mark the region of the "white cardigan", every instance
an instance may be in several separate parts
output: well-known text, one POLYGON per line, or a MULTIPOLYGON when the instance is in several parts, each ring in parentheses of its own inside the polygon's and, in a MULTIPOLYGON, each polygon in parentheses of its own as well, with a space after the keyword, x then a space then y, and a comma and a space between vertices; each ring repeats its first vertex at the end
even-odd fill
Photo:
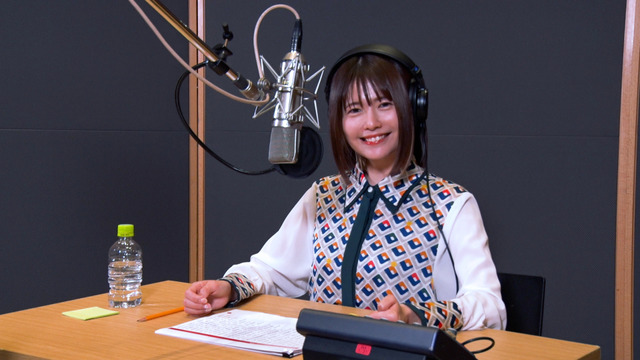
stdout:
MULTIPOLYGON (((456 295, 453 267, 449 256, 446 251, 438 251, 433 266, 433 285, 437 300, 453 300, 460 308, 463 318, 463 330, 487 328, 505 329, 506 325, 506 310, 500 294, 500 285, 488 246, 488 240, 477 203, 472 194, 465 193, 455 201, 448 214, 443 230, 454 260, 459 281, 459 290, 456 295)), ((250 261, 232 266, 225 274, 240 273, 246 276, 255 286, 258 293, 290 297, 297 297, 306 294, 313 260, 312 237, 316 212, 316 198, 317 186, 315 182, 305 193, 288 215, 279 230, 269 239, 258 253, 251 256, 250 261)), ((438 247, 444 249, 444 241, 438 247)))

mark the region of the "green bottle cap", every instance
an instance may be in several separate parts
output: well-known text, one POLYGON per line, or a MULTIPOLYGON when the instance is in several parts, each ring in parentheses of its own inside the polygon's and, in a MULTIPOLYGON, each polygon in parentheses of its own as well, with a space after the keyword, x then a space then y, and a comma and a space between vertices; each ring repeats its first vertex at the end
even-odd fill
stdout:
POLYGON ((118 227, 117 236, 120 237, 133 237, 134 235, 134 225, 130 224, 119 224, 118 227))

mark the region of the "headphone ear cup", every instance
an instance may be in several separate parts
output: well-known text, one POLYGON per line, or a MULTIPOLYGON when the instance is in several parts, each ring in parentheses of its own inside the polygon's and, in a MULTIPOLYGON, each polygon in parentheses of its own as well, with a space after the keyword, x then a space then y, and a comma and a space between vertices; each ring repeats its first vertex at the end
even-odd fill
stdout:
POLYGON ((426 126, 426 122, 428 115, 428 90, 423 87, 417 87, 415 94, 415 98, 413 99, 414 109, 414 118, 416 122, 420 123, 420 127, 426 126))
POLYGON ((414 120, 416 124, 416 127, 423 127, 426 121, 428 113, 428 92, 426 88, 414 77, 409 84, 409 99, 412 105, 414 120))
POLYGON ((426 169, 427 167, 427 143, 426 134, 428 111, 428 90, 423 86, 416 85, 417 81, 411 81, 410 90, 410 94, 413 107, 414 119, 414 147, 413 151, 415 159, 426 169))

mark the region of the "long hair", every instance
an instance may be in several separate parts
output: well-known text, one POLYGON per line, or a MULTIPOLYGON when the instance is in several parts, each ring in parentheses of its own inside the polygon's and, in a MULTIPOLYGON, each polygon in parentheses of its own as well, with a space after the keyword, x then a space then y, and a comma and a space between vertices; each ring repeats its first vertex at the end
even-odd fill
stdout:
MULTIPOLYGON (((409 96, 409 83, 412 75, 403 67, 394 61, 374 54, 364 54, 347 59, 336 71, 331 81, 328 100, 329 106, 329 118, 331 141, 334 159, 340 173, 345 181, 349 184, 349 176, 358 161, 358 156, 348 143, 343 128, 343 117, 354 86, 359 90, 358 94, 364 93, 365 100, 370 106, 372 100, 369 95, 369 89, 379 98, 386 98, 393 102, 397 113, 399 133, 399 148, 394 166, 391 173, 395 174, 404 170, 408 165, 411 159, 413 151, 414 131, 413 111, 409 96)), ((366 173, 366 161, 362 161, 363 169, 366 173)))

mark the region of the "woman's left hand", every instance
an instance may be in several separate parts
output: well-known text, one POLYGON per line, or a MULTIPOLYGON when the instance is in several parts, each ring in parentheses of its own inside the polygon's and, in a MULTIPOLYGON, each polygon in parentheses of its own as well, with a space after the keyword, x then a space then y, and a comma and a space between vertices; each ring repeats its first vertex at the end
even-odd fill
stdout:
POLYGON ((385 296, 378 305, 378 310, 368 315, 369 317, 377 319, 383 319, 396 322, 400 321, 411 324, 416 323, 421 323, 421 321, 417 315, 407 305, 401 304, 398 301, 393 295, 385 296))

